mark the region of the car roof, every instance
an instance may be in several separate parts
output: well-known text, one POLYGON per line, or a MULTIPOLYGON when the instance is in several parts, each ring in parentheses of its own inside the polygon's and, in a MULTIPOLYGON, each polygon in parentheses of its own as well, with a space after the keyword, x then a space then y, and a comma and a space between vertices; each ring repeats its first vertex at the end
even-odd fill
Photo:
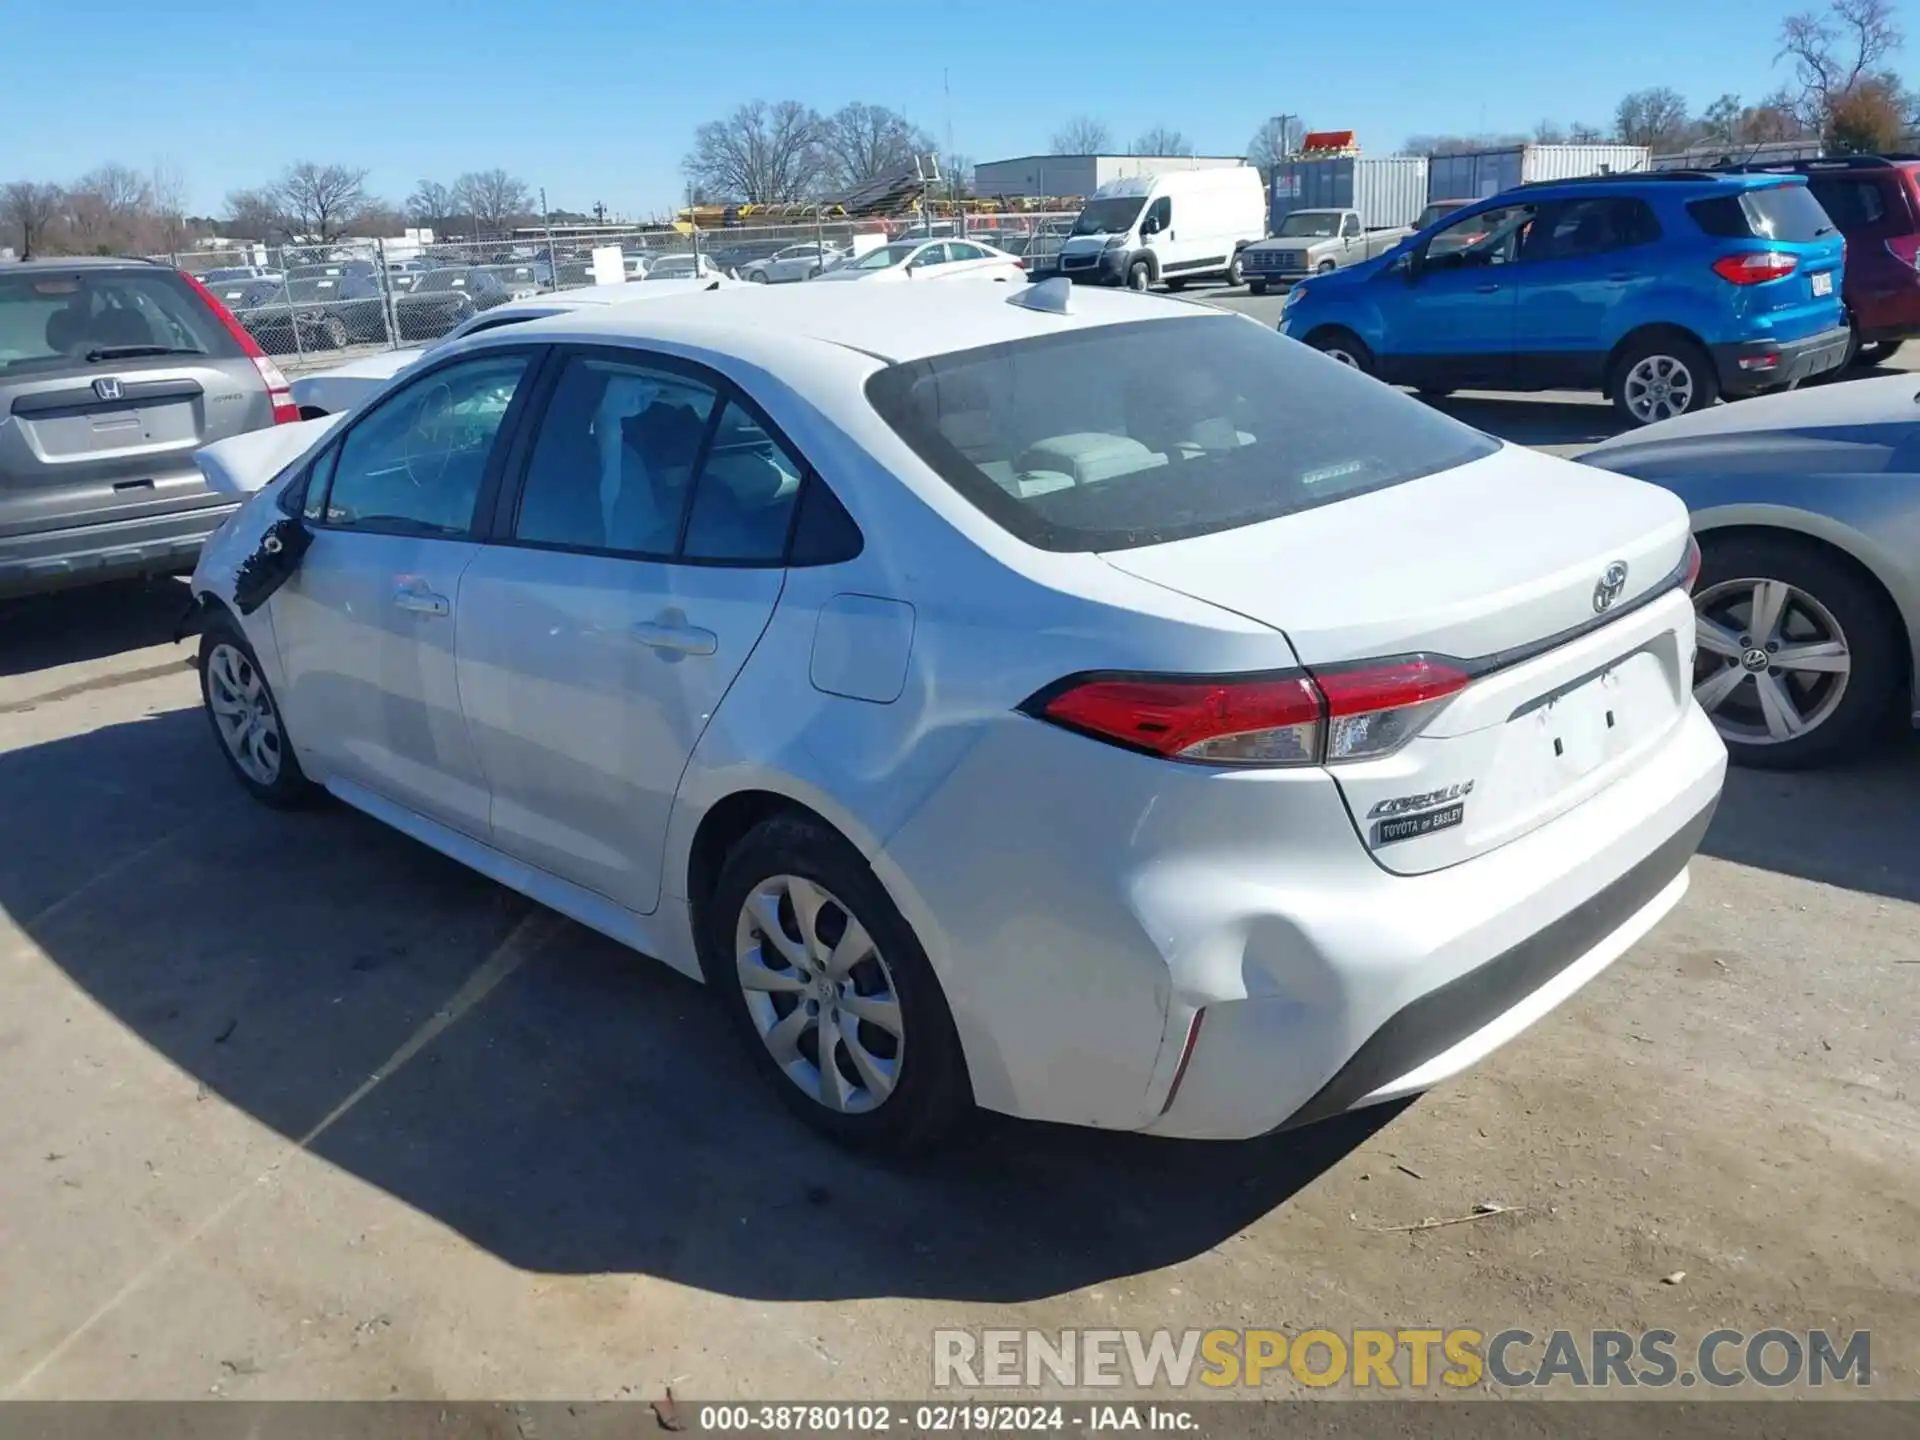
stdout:
POLYGON ((1000 343, 1136 321, 1225 314, 1191 302, 1105 289, 1075 288, 1067 295, 1065 314, 1008 302, 1038 288, 986 280, 958 280, 927 286, 797 285, 782 287, 741 286, 665 297, 642 307, 616 305, 539 320, 513 329, 521 337, 548 331, 606 339, 669 339, 692 345, 737 347, 745 336, 752 336, 751 351, 760 356, 796 342, 832 345, 894 363, 1000 343))
POLYGON ((68 257, 37 258, 10 262, 0 273, 36 272, 87 269, 91 270, 168 268, 157 262, 138 257, 102 256, 66 256, 68 257))
POLYGON ((1804 185, 1804 176, 1779 172, 1751 173, 1670 170, 1630 172, 1531 182, 1502 191, 1500 196, 1523 195, 1533 200, 1614 193, 1629 194, 1672 194, 1683 201, 1781 185, 1804 185))

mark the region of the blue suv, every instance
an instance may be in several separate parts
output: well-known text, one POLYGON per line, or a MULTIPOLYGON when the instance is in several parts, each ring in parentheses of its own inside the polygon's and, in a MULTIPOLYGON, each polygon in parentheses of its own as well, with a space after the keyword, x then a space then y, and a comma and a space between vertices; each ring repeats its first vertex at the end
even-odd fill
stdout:
POLYGON ((1845 246, 1831 219, 1798 176, 1674 171, 1526 184, 1456 211, 1375 260, 1304 281, 1288 293, 1280 331, 1381 379, 1439 396, 1458 390, 1599 389, 1635 424, 1651 423, 1729 398, 1790 385, 1841 366, 1849 348, 1841 296, 1845 246))

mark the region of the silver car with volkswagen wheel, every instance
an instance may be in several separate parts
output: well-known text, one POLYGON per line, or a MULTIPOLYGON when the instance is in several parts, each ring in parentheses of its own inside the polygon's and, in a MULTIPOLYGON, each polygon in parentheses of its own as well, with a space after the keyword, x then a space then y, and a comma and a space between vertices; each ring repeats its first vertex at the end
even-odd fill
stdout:
POLYGON ((1694 598, 1698 615, 1694 692, 1739 764, 1776 769, 1803 768, 1845 759, 1907 726, 1920 724, 1920 376, 1902 375, 1769 396, 1671 419, 1606 441, 1581 457, 1584 462, 1664 486, 1688 502, 1704 559, 1694 598))

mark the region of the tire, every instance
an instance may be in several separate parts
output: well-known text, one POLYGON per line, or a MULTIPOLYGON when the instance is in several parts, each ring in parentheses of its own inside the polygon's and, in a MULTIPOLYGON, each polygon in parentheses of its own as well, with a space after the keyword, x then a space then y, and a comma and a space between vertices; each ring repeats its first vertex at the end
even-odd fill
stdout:
POLYGON ((1152 282, 1151 266, 1144 260, 1135 260, 1130 266, 1126 275, 1126 287, 1136 292, 1143 293, 1149 290, 1152 282))
POLYGON ((1165 288, 1170 292, 1178 292, 1184 290, 1187 283, 1186 279, 1180 278, 1170 279, 1165 282, 1165 288))
POLYGON ((347 347, 351 339, 350 331, 345 321, 340 316, 329 316, 322 322, 321 331, 324 339, 330 348, 341 349, 347 347))
POLYGON ((728 855, 705 910, 707 973, 739 1025, 755 1063, 798 1117, 842 1146, 899 1155, 927 1148, 953 1132, 973 1111, 972 1093, 955 1027, 937 979, 915 935, 861 855, 842 837, 811 816, 783 815, 767 819, 736 843, 728 855), (850 924, 859 924, 872 943, 838 986, 831 976, 810 978, 814 995, 798 987, 806 959, 844 940, 850 924), (829 997, 850 984, 867 1003, 867 1015, 854 1020, 853 1043, 835 1026, 831 1073, 819 1066, 820 1014, 848 1015, 829 997), (795 892, 815 903, 812 943, 806 939, 795 892), (898 1037, 869 1017, 889 1014, 880 997, 891 994, 898 1037), (891 1088, 877 1096, 869 1075, 887 1075, 891 1088), (853 1059, 857 1049, 879 1068, 870 1072, 853 1059), (775 1043, 784 1045, 791 1059, 775 1060, 775 1043), (769 983, 757 987, 742 980, 753 973, 769 983), (792 1019, 810 1005, 816 1007, 804 1021, 792 1019), (770 925, 781 932, 777 942, 769 941, 770 925), (768 1037, 790 1027, 779 1043, 768 1037), (829 1093, 845 1108, 831 1108, 829 1093))
POLYGON ((1900 349, 1904 342, 1899 340, 1863 343, 1858 346, 1854 356, 1854 363, 1863 366, 1876 366, 1884 364, 1891 360, 1900 349))
POLYGON ((749 282, 763 285, 768 283, 768 274, 763 270, 750 270, 746 277, 749 282))
POLYGON ((1331 274, 1338 268, 1336 262, 1330 260, 1326 260, 1319 263, 1315 270, 1316 275, 1324 275, 1331 274))
POLYGON ((1306 341, 1311 347, 1339 362, 1368 375, 1377 374, 1377 362, 1370 349, 1352 332, 1336 327, 1313 332, 1306 341))
POLYGON ((1734 763, 1755 768, 1788 770, 1814 767, 1862 750, 1890 728, 1906 677, 1906 643, 1897 614, 1876 585, 1850 562, 1816 542, 1778 531, 1705 537, 1695 601, 1699 617, 1694 694, 1717 727, 1734 763), (1755 607, 1772 601, 1756 592, 1768 583, 1787 588, 1772 634, 1753 633, 1755 607), (1815 669, 1779 663, 1777 654, 1796 648, 1829 668, 1815 669), (1805 653, 1808 646, 1836 644, 1841 653, 1805 653), (1782 725, 1774 719, 1784 705, 1794 724, 1782 725))
POLYGON ((1719 397, 1718 377, 1708 356, 1696 343, 1679 335, 1652 335, 1633 341, 1617 358, 1610 377, 1609 396, 1618 414, 1631 425, 1642 426, 1708 407, 1719 397))
POLYGON ((1228 287, 1240 286, 1244 280, 1244 271, 1241 253, 1237 250, 1233 255, 1224 277, 1224 282, 1228 287))
POLYGON ((1254 296, 1264 296, 1268 290, 1267 281, 1259 279, 1255 279, 1247 282, 1249 293, 1254 296))
POLYGON ((291 746, 277 702, 248 640, 232 617, 223 610, 209 617, 203 629, 198 660, 203 707, 218 747, 233 774, 256 800, 275 809, 294 809, 311 802, 318 790, 302 771, 291 746), (232 707, 252 701, 253 713, 242 718, 232 707), (255 742, 256 734, 270 737, 255 742))

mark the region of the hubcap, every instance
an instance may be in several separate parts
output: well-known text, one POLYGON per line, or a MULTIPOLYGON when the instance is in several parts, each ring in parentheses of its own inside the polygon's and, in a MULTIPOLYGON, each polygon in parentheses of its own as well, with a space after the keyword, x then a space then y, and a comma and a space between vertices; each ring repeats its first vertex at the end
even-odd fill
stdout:
POLYGON ((1806 734, 1826 721, 1841 702, 1850 676, 1851 658, 1847 637, 1834 616, 1817 598, 1780 580, 1743 577, 1716 584, 1697 597, 1697 650, 1693 695, 1726 739, 1752 745, 1780 744, 1806 734))
POLYGON ((1340 364, 1357 369, 1361 368, 1356 357, 1349 352, 1339 348, 1327 348, 1323 353, 1340 364))
POLYGON ((1634 418, 1644 423, 1670 418, 1685 413, 1692 405, 1695 395, 1694 379, 1686 364, 1671 356, 1655 355, 1643 359, 1634 365, 1627 375, 1624 394, 1627 407, 1634 418))
POLYGON ((281 735, 271 697, 250 659, 234 645, 215 645, 207 661, 207 700, 217 728, 231 758, 246 776, 265 787, 275 783, 281 764, 281 735))
POLYGON ((870 1112, 883 1104, 898 1084, 905 1040, 901 1006, 891 971, 869 934, 849 908, 824 887, 798 876, 780 875, 762 882, 747 898, 736 923, 736 965, 749 1016, 773 1058, 791 1082, 830 1111, 853 1114, 870 1112))

